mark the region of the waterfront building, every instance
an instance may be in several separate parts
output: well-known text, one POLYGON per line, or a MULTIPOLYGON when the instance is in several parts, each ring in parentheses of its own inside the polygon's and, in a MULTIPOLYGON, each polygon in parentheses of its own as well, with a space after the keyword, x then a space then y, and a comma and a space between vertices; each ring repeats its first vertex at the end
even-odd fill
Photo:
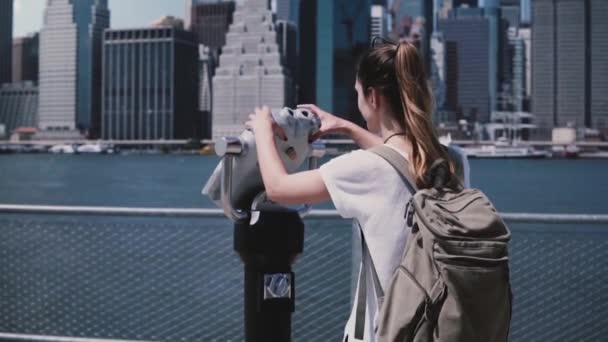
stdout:
POLYGON ((32 81, 37 82, 39 75, 39 35, 38 33, 29 36, 17 38, 13 40, 12 55, 12 82, 32 81))
POLYGON ((26 82, 10 83, 0 85, 0 125, 5 126, 6 135, 10 135, 14 130, 20 127, 37 127, 38 115, 38 87, 31 81, 26 82))
MULTIPOLYGON (((491 110, 491 98, 493 89, 490 82, 490 63, 491 59, 489 46, 490 42, 490 21, 481 14, 479 9, 467 9, 474 11, 474 15, 451 14, 449 19, 440 19, 438 26, 444 37, 447 64, 446 73, 446 108, 457 113, 459 117, 470 121, 489 122, 491 110)), ((461 12, 462 8, 452 10, 461 12)))
POLYGON ((226 36, 226 44, 219 59, 219 65, 213 79, 213 138, 230 135, 238 135, 244 128, 243 124, 256 106, 267 105, 273 109, 279 109, 285 106, 295 106, 295 88, 289 70, 282 63, 275 22, 267 0, 247 0, 242 5, 237 7, 234 13, 234 19, 226 36))
POLYGON ((92 137, 99 136, 101 120, 101 49, 103 30, 109 26, 110 16, 107 5, 107 0, 47 0, 43 26, 40 35, 40 100, 39 125, 45 138, 66 138, 83 134, 92 137))
POLYGON ((202 116, 199 111, 199 73, 199 47, 195 34, 173 26, 169 25, 149 28, 108 30, 104 31, 103 58, 103 104, 102 139, 137 140, 180 139, 200 137, 203 129, 202 116))
POLYGON ((608 1, 598 0, 590 0, 588 12, 590 19, 589 29, 590 33, 590 37, 586 38, 589 45, 586 47, 591 49, 589 58, 590 62, 590 95, 591 127, 602 130, 608 138, 608 61, 608 22, 606 17, 608 14, 608 1))
POLYGON ((532 20, 534 24, 532 31, 532 63, 534 67, 532 74, 532 110, 538 119, 540 125, 545 128, 572 126, 604 129, 608 128, 608 87, 608 67, 605 59, 608 54, 608 23, 605 19, 605 13, 608 13, 608 2, 599 0, 564 1, 549 0, 537 0, 532 3, 532 20))

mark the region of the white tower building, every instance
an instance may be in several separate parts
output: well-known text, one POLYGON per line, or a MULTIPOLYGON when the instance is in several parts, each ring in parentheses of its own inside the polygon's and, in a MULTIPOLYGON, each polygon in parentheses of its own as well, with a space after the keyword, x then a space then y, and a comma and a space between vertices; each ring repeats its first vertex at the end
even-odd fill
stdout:
POLYGON ((277 34, 273 20, 273 14, 268 6, 268 0, 245 0, 242 4, 238 3, 234 13, 233 22, 226 37, 226 44, 219 59, 219 65, 213 79, 213 138, 232 135, 238 135, 244 128, 244 123, 256 106, 267 105, 273 109, 278 109, 284 106, 292 106, 294 101, 294 90, 292 78, 281 63, 281 57, 277 40, 277 34))
POLYGON ((47 0, 43 27, 40 35, 39 126, 48 138, 56 137, 63 138, 78 136, 78 132, 99 132, 101 120, 101 47, 103 30, 109 26, 109 13, 106 0, 47 0))

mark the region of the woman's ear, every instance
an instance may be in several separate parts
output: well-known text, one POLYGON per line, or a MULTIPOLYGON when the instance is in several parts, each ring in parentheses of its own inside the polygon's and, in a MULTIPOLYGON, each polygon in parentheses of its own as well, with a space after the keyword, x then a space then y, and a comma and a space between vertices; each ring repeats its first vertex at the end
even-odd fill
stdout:
POLYGON ((373 109, 377 109, 379 105, 379 93, 372 87, 370 87, 369 90, 369 97, 370 103, 373 109))

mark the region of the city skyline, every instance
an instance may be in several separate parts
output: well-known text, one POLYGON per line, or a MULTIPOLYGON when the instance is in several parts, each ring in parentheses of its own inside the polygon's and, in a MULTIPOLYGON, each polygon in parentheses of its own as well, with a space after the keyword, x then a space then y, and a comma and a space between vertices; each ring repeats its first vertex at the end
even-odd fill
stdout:
MULTIPOLYGON (((606 120, 600 95, 606 84, 602 81, 604 70, 593 56, 600 56, 603 45, 598 40, 604 27, 597 14, 585 20, 585 30, 579 31, 565 20, 583 10, 582 3, 597 4, 602 1, 586 0, 561 11, 558 23, 546 27, 539 20, 535 31, 523 18, 520 7, 528 6, 521 0, 438 1, 407 0, 307 1, 318 5, 307 9, 301 0, 191 0, 185 1, 147 0, 133 16, 133 7, 145 1, 91 0, 73 1, 63 0, 2 0, 14 6, 14 27, 18 27, 21 18, 36 5, 44 4, 49 9, 61 2, 63 7, 54 11, 53 20, 46 18, 40 34, 40 97, 39 130, 44 131, 78 131, 82 134, 97 134, 99 127, 98 69, 99 37, 103 29, 122 30, 139 30, 148 28, 165 15, 184 20, 185 28, 198 36, 198 42, 209 48, 210 76, 224 76, 228 69, 242 70, 250 64, 234 58, 235 47, 231 46, 222 51, 227 38, 250 39, 249 24, 241 31, 231 16, 237 2, 236 12, 252 11, 253 7, 272 14, 262 21, 271 24, 272 37, 262 37, 262 45, 278 43, 279 64, 288 79, 286 96, 281 105, 309 102, 358 124, 365 125, 356 105, 356 93, 351 89, 354 82, 357 56, 367 49, 374 35, 386 35, 390 38, 415 42, 425 58, 438 100, 436 109, 449 124, 460 121, 493 123, 493 112, 506 110, 529 111, 538 116, 538 122, 543 129, 574 124, 581 126, 605 128, 606 120), (564 104, 553 108, 529 99, 538 85, 550 86, 552 82, 537 82, 531 87, 533 68, 531 53, 551 40, 537 41, 543 28, 550 32, 556 31, 556 37, 570 37, 559 32, 587 32, 570 53, 555 54, 558 76, 567 74, 563 60, 570 58, 568 65, 584 65, 584 77, 574 91, 555 90, 568 95, 558 96, 550 102, 564 104), (102 2, 109 12, 97 13, 90 18, 86 1, 102 2), (429 32, 433 29, 441 39, 436 41, 437 58, 432 61, 429 32), (74 100, 76 104, 76 123, 67 124, 72 115, 74 100), (68 57, 67 64, 59 64, 58 52, 68 57), (74 6, 73 19, 69 21, 68 6, 74 6), (74 31, 79 36, 75 47, 71 41, 74 31), (94 25, 92 34, 86 32, 85 25, 94 25), (596 61, 593 68, 597 73, 591 73, 591 61, 596 61), (70 67, 60 74, 56 72, 65 66, 70 67), (589 50, 594 55, 581 59, 589 50), (75 68, 71 64, 72 58, 77 58, 75 68), (58 39, 63 43, 48 45, 58 39), (64 96, 56 96, 61 89, 64 96), (77 84, 71 84, 75 75, 77 84), (466 8, 459 5, 479 6, 466 8), (302 18, 301 12, 310 14, 302 18), (295 96, 296 90, 303 98, 295 96), (298 25, 301 35, 297 37, 298 25)), ((15 64, 25 66, 25 39, 15 37, 13 50, 15 64)), ((225 108, 208 115, 217 123, 231 111, 225 108)), ((219 87, 211 98, 219 100, 226 89, 219 87)), ((561 0, 545 0, 556 4, 561 0)), ((532 21, 539 19, 536 11, 532 21)), ((543 67, 536 65, 536 72, 543 67)))

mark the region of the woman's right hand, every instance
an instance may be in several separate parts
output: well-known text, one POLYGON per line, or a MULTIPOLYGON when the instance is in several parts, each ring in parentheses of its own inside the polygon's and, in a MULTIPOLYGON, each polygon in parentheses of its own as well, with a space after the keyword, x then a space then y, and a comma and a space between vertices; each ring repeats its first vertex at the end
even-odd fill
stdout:
POLYGON ((321 122, 321 126, 319 131, 318 131, 310 137, 310 142, 314 141, 320 137, 327 134, 338 133, 344 133, 345 127, 345 120, 338 117, 332 114, 321 109, 317 106, 313 104, 302 104, 298 105, 298 109, 302 109, 307 110, 312 112, 319 118, 321 122))

